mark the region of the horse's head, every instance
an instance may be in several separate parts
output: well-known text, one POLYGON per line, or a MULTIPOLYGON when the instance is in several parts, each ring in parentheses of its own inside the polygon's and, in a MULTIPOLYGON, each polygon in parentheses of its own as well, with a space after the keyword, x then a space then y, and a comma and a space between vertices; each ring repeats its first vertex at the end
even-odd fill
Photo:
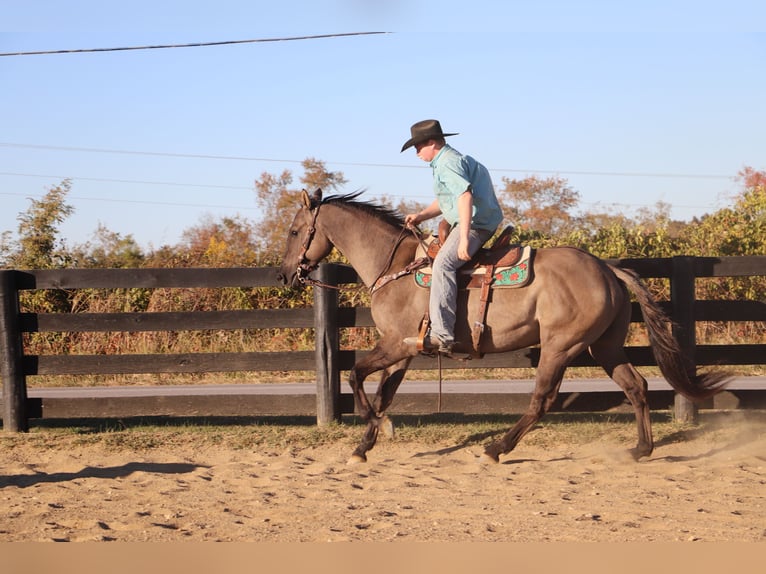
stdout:
POLYGON ((321 260, 329 254, 333 246, 324 233, 318 232, 317 222, 322 201, 322 189, 317 189, 311 196, 304 190, 302 194, 302 204, 295 216, 288 232, 285 252, 277 278, 284 285, 294 287, 302 286, 310 272, 316 268, 321 260))

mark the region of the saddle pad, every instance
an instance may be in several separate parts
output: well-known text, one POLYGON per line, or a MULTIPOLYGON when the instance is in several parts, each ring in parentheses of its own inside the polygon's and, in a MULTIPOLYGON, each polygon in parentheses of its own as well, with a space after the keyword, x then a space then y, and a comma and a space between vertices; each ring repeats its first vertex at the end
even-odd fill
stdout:
MULTIPOLYGON (((530 280, 532 267, 532 249, 528 245, 523 248, 521 256, 516 264, 495 268, 491 288, 516 288, 525 286, 530 280)), ((481 288, 486 272, 486 266, 467 267, 458 273, 458 286, 462 289, 468 289, 481 288)), ((415 281, 420 287, 429 288, 431 284, 432 272, 431 266, 415 270, 414 277, 415 281)))

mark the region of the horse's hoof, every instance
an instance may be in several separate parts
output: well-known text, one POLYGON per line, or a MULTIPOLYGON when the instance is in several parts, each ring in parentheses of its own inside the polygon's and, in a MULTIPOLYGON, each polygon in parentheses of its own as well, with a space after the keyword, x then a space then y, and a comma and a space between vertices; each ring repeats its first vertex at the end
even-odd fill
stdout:
POLYGON ((494 456, 485 452, 479 458, 480 464, 485 465, 494 465, 499 463, 499 457, 494 456))
POLYGON ((645 458, 647 458, 653 453, 653 449, 640 448, 636 447, 637 448, 630 449, 629 452, 632 457, 634 461, 638 462, 645 458))
POLYGON ((367 462, 367 458, 364 456, 356 454, 355 454, 351 456, 347 462, 348 467, 349 466, 353 466, 367 462))
POLYGON ((381 418, 379 425, 379 429, 386 438, 390 439, 394 439, 395 433, 393 422, 389 419, 388 415, 381 418))

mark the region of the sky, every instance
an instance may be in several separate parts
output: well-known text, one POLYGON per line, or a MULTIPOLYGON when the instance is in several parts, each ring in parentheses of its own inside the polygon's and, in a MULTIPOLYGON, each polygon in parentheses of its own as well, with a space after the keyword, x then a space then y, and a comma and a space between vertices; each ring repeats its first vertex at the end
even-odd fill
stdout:
POLYGON ((487 165, 497 188, 504 178, 561 176, 579 194, 581 211, 609 210, 630 215, 666 202, 674 219, 687 221, 727 206, 742 188, 736 174, 746 166, 766 170, 766 5, 758 1, 489 1, 353 0, 264 2, 251 0, 102 2, 74 0, 0 0, 0 54, 275 39, 282 41, 161 49, 0 56, 0 232, 17 230, 19 214, 66 177, 73 181, 68 201, 75 211, 60 227, 67 246, 91 242, 99 225, 150 248, 176 244, 184 231, 208 219, 238 216, 259 221, 269 216, 257 210, 253 183, 265 173, 292 172, 298 188, 302 160, 311 157, 346 175, 345 193, 365 188, 364 198, 401 198, 429 204, 432 198, 430 169, 411 151, 399 153, 413 123, 428 118, 439 119, 453 147, 487 165), (289 38, 342 34, 354 35, 295 40, 289 38))

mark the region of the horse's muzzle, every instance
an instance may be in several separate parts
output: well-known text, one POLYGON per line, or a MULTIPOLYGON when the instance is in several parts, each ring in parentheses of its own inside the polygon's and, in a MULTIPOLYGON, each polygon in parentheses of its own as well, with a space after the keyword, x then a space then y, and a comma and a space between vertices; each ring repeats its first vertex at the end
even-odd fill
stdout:
POLYGON ((301 283, 297 273, 288 273, 281 271, 277 273, 276 278, 279 283, 284 286, 291 287, 296 287, 301 285, 301 283))
POLYGON ((284 286, 294 288, 300 288, 304 286, 304 282, 300 272, 287 273, 282 271, 277 273, 276 278, 279 283, 284 286))

